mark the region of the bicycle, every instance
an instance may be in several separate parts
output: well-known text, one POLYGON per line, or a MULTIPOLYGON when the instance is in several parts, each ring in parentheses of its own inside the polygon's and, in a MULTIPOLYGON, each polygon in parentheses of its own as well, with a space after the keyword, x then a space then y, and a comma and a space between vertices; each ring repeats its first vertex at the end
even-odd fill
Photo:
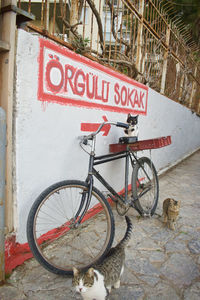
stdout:
POLYGON ((30 248, 34 256, 38 261, 42 265, 48 270, 54 273, 62 275, 72 275, 72 271, 73 265, 84 270, 90 267, 91 265, 101 261, 111 247, 114 238, 115 228, 113 213, 111 207, 111 203, 116 203, 116 208, 119 214, 124 215, 130 207, 135 208, 141 216, 152 216, 156 209, 158 201, 159 189, 157 173, 152 161, 147 157, 138 158, 132 149, 133 144, 123 144, 123 151, 115 151, 106 155, 96 156, 95 151, 96 137, 103 127, 108 124, 123 128, 128 128, 129 124, 117 122, 103 122, 99 127, 97 131, 83 137, 80 143, 81 146, 86 152, 85 147, 90 146, 88 174, 85 181, 73 180, 66 180, 53 184, 42 192, 33 204, 28 216, 27 227, 27 237, 30 248), (94 166, 125 158, 125 186, 124 193, 121 195, 111 187, 109 183, 105 180, 95 168, 94 166), (94 186, 94 177, 101 182, 108 191, 107 197, 94 186), (129 168, 132 167, 131 190, 129 183, 129 168))

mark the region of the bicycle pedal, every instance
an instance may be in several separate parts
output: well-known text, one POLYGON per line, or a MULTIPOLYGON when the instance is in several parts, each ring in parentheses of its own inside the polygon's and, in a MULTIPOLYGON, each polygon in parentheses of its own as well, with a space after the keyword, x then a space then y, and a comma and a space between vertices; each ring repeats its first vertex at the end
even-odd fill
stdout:
POLYGON ((118 201, 116 204, 116 209, 119 215, 124 216, 127 212, 129 210, 130 206, 129 204, 121 203, 118 201))

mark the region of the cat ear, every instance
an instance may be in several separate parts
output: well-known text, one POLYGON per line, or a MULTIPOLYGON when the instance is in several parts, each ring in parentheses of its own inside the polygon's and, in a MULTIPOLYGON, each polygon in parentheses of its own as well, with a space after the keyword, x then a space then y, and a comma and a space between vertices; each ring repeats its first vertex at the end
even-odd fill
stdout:
POLYGON ((77 268, 73 267, 73 272, 74 276, 76 276, 80 273, 79 272, 77 268))
POLYGON ((94 269, 92 268, 90 268, 87 272, 89 276, 89 277, 93 277, 94 275, 94 269))

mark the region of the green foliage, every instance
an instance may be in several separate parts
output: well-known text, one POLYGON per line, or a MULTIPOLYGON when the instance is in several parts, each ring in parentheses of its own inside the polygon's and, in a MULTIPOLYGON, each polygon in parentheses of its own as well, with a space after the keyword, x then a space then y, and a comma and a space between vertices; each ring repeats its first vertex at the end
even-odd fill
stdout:
POLYGON ((189 233, 182 231, 180 231, 180 235, 181 234, 187 235, 189 233))
POLYGON ((72 44, 76 49, 76 53, 79 53, 80 54, 88 50, 87 49, 87 48, 90 41, 89 38, 87 38, 83 39, 82 36, 78 36, 80 37, 75 37, 72 43, 72 44))
POLYGON ((191 39, 187 42, 191 42, 194 40, 199 47, 200 45, 200 0, 178 0, 172 1, 174 0, 168 1, 170 0, 165 0, 161 3, 163 3, 163 8, 164 6, 167 11, 167 7, 171 7, 171 9, 169 9, 169 17, 174 19, 175 21, 174 17, 181 18, 183 22, 191 33, 191 39))

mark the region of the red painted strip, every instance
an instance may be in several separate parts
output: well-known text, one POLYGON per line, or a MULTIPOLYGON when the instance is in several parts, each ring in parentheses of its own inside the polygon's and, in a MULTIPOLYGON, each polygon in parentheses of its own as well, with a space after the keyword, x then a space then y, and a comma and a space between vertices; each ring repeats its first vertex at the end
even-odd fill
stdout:
POLYGON ((95 123, 91 124, 93 123, 81 123, 81 131, 93 132, 97 130, 99 128, 100 124, 101 123, 97 124, 99 123, 93 124, 95 123))
POLYGON ((13 235, 6 240, 5 245, 5 272, 9 274, 16 266, 20 265, 26 260, 32 257, 32 252, 31 254, 30 249, 28 243, 22 244, 16 243, 16 239, 15 235, 13 235))
POLYGON ((78 107, 93 108, 113 112, 125 113, 126 114, 131 113, 135 114, 146 115, 146 111, 142 112, 138 110, 127 108, 123 108, 114 106, 110 106, 96 103, 92 103, 84 101, 77 99, 64 98, 60 96, 57 95, 47 94, 43 92, 43 87, 39 87, 38 94, 38 100, 42 101, 49 101, 53 103, 58 103, 64 105, 70 105, 78 107))
MULTIPOLYGON (((13 269, 20 265, 25 261, 33 257, 33 256, 30 250, 28 243, 22 244, 17 243, 16 241, 16 237, 17 236, 13 235, 7 239, 5 243, 5 270, 6 274, 7 274, 11 273, 13 269)), ((40 244, 51 239, 53 241, 69 230, 68 226, 69 222, 68 221, 65 225, 59 228, 53 229, 41 236, 39 240, 39 244, 40 244)), ((102 209, 101 205, 97 204, 87 212, 87 213, 83 219, 83 222, 90 218, 101 211, 102 209)), ((111 204, 112 204, 112 200, 111 199, 107 199, 107 201, 111 204)))
MULTIPOLYGON (((22 244, 17 243, 15 235, 13 235, 7 239, 5 243, 5 268, 6 274, 7 274, 11 273, 13 269, 20 265, 25 261, 33 257, 33 256, 30 250, 28 243, 22 244)), ((49 240, 50 235, 51 237, 52 242, 53 241, 63 234, 63 233, 68 231, 69 230, 68 226, 69 222, 67 222, 64 226, 51 230, 45 234, 41 236, 39 240, 39 244, 43 243, 45 241, 49 240)), ((83 222, 90 218, 101 211, 102 209, 101 205, 97 204, 87 212, 86 216, 83 218, 83 222)), ((114 204, 111 198, 108 198, 107 201, 110 205, 114 204)), ((122 189, 119 193, 119 195, 120 195, 124 194, 125 190, 126 189, 122 189)), ((128 187, 128 190, 131 190, 131 183, 128 187)))

